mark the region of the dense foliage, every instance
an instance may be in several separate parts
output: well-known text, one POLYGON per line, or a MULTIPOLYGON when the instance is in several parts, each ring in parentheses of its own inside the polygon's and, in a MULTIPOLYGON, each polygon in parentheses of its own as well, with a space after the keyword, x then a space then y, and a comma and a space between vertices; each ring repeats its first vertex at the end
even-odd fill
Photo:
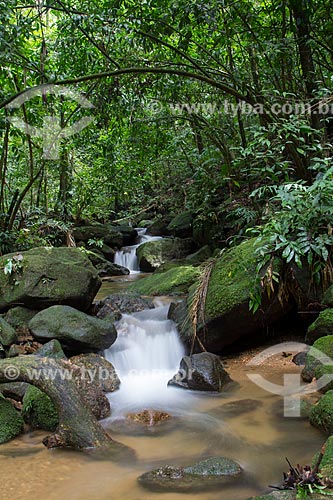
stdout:
POLYGON ((264 223, 269 243, 262 253, 279 251, 288 262, 293 259, 300 265, 304 257, 316 269, 329 259, 332 235, 330 202, 332 191, 332 104, 333 20, 330 0, 243 0, 239 2, 220 0, 162 0, 107 0, 11 0, 0 2, 0 129, 1 145, 0 168, 0 252, 37 243, 52 244, 53 232, 47 228, 86 218, 104 220, 137 214, 147 209, 156 213, 176 213, 185 208, 194 211, 197 228, 215 226, 213 244, 220 246, 228 243, 230 233, 221 229, 231 226, 233 236, 243 237, 247 228, 264 223), (45 137, 38 136, 36 129, 45 128, 49 116, 57 119, 57 125, 63 130, 92 115, 95 121, 78 133, 57 140, 59 155, 45 156, 45 137), (19 106, 13 107, 19 94, 37 87, 36 94, 25 94, 19 106), (82 106, 78 96, 84 97, 95 107, 88 109, 82 106), (36 128, 28 135, 22 121, 36 128), (61 95, 54 89, 65 89, 61 95))

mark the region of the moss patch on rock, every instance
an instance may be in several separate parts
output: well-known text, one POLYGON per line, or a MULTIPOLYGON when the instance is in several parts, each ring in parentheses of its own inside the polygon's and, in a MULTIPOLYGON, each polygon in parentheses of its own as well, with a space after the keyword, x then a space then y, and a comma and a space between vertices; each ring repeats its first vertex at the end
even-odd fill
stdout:
POLYGON ((249 294, 253 284, 256 272, 255 239, 251 239, 229 250, 222 255, 217 261, 212 272, 207 293, 205 311, 208 317, 215 317, 220 316, 232 308, 236 305, 249 300, 249 294))
POLYGON ((139 280, 129 287, 129 291, 138 293, 144 295, 158 295, 181 294, 187 293, 189 288, 198 278, 200 274, 199 268, 188 266, 182 266, 173 268, 163 273, 157 273, 142 280, 139 280))
POLYGON ((320 313, 318 317, 308 328, 306 336, 306 342, 311 344, 319 338, 324 336, 333 335, 333 309, 326 309, 320 313))
POLYGON ((333 433, 333 391, 331 390, 321 397, 321 398, 317 404, 313 406, 310 412, 310 423, 314 426, 322 430, 331 434, 333 433))
POLYGON ((12 326, 6 321, 1 316, 0 318, 0 342, 3 346, 8 347, 12 344, 14 344, 17 340, 17 336, 16 332, 12 326))
POLYGON ((315 341, 313 345, 307 354, 306 358, 305 365, 302 372, 302 377, 304 381, 309 382, 315 377, 316 369, 321 366, 325 366, 325 362, 326 356, 333 361, 333 334, 328 336, 322 337, 315 341))
POLYGON ((33 386, 30 386, 24 396, 23 401, 22 415, 25 422, 31 425, 35 429, 41 429, 49 431, 54 431, 57 427, 59 422, 57 410, 48 395, 33 386))
POLYGON ((23 432, 24 424, 23 418, 20 414, 14 407, 11 403, 0 394, 0 444, 4 443, 14 438, 23 432))

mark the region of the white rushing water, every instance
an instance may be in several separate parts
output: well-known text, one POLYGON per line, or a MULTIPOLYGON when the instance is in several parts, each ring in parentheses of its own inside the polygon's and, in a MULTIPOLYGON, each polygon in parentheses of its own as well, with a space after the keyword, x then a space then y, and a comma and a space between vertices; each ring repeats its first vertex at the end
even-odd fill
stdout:
POLYGON ((161 239, 161 237, 154 236, 150 236, 146 234, 147 228, 136 228, 138 233, 137 242, 135 245, 123 247, 115 253, 114 263, 125 267, 130 270, 130 274, 134 274, 140 272, 139 263, 136 254, 136 249, 141 245, 149 241, 155 241, 161 239))
POLYGON ((123 315, 117 326, 118 338, 114 345, 106 351, 105 356, 114 366, 121 380, 121 385, 119 390, 109 395, 113 412, 111 418, 116 418, 132 411, 147 408, 168 410, 182 407, 185 395, 184 390, 166 386, 168 382, 178 370, 180 361, 184 354, 184 348, 180 340, 175 323, 167 318, 169 305, 128 315, 123 315))

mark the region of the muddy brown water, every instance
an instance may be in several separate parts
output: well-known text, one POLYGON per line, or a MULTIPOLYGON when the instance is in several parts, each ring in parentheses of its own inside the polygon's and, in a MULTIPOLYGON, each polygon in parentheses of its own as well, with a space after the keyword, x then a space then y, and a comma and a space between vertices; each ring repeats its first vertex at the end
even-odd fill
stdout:
MULTIPOLYGON (((178 500, 188 498, 200 500, 242 500, 266 490, 269 484, 277 484, 282 478, 282 472, 288 469, 285 459, 286 455, 292 463, 310 464, 312 457, 324 442, 326 436, 310 426, 306 420, 299 418, 283 418, 281 397, 262 390, 248 379, 247 374, 254 369, 246 366, 240 357, 228 360, 227 370, 236 384, 226 392, 218 395, 204 394, 193 394, 193 403, 183 416, 175 410, 173 418, 151 432, 126 430, 126 425, 112 429, 112 421, 105 424, 114 438, 135 450, 137 459, 122 463, 96 460, 84 454, 60 450, 46 450, 41 443, 46 433, 38 431, 28 433, 0 447, 0 465, 1 477, 0 500, 163 500, 178 500), (218 455, 234 458, 246 471, 243 477, 236 480, 232 487, 207 492, 175 493, 171 492, 157 493, 146 491, 137 482, 137 477, 149 470, 165 465, 187 465, 197 460, 218 455)), ((272 382, 282 384, 283 373, 299 373, 300 368, 291 363, 291 359, 284 359, 260 369, 260 373, 272 382)), ((110 293, 121 291, 125 286, 121 279, 104 284, 99 299, 110 293)))

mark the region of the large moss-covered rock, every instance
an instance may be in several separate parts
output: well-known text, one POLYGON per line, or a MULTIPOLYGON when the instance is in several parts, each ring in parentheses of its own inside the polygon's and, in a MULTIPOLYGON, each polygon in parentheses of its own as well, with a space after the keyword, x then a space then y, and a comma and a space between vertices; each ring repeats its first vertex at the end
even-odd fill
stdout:
POLYGON ((39 312, 29 323, 29 327, 33 335, 37 340, 46 342, 52 339, 57 339, 65 349, 70 351, 89 352, 97 351, 106 349, 114 343, 117 337, 117 333, 114 326, 111 322, 105 321, 88 315, 71 307, 57 305, 39 312))
POLYGON ((191 237, 193 232, 193 215, 191 211, 186 211, 179 214, 173 218, 168 226, 168 230, 172 235, 177 237, 184 238, 191 237))
POLYGON ((4 443, 11 440, 23 432, 24 424, 23 419, 21 415, 14 407, 11 403, 0 394, 0 444, 4 443))
POLYGON ((221 392, 226 384, 230 383, 231 379, 224 368, 220 357, 210 353, 205 352, 183 357, 180 363, 180 367, 179 371, 167 384, 180 387, 187 389, 202 391, 210 391, 221 392))
POLYGON ((139 246, 136 251, 139 262, 140 270, 147 272, 152 272, 166 262, 175 259, 179 259, 184 257, 193 251, 194 247, 193 239, 189 238, 185 239, 175 238, 165 238, 163 239, 154 241, 150 241, 139 246))
POLYGON ((88 310, 101 284, 97 271, 86 256, 79 249, 66 247, 58 248, 41 247, 32 249, 18 254, 10 254, 0 257, 0 269, 3 269, 7 262, 12 260, 17 262, 11 274, 0 273, 0 311, 8 309, 17 304, 21 304, 28 308, 41 309, 60 303, 72 306, 82 310, 88 310))
POLYGON ((181 266, 170 269, 163 273, 155 273, 143 280, 139 280, 129 286, 129 291, 145 295, 159 295, 182 294, 187 293, 190 286, 197 280, 200 275, 200 271, 197 267, 187 266, 181 266))
POLYGON ((318 403, 313 406, 310 412, 310 423, 314 426, 330 434, 333 434, 333 391, 331 390, 323 395, 318 402, 318 403))
POLYGON ((59 422, 57 410, 48 395, 31 385, 30 385, 24 396, 23 400, 22 415, 25 422, 29 424, 35 429, 41 429, 49 431, 54 431, 57 427, 59 422))
POLYGON ((210 258, 212 254, 209 246, 207 245, 206 245, 202 247, 196 252, 187 256, 186 257, 186 261, 192 265, 199 265, 206 260, 210 258))
MULTIPOLYGON (((217 260, 211 273, 207 292, 205 310, 205 329, 199 332, 206 349, 212 352, 220 352, 223 347, 233 343, 239 338, 261 330, 284 316, 292 307, 288 304, 281 305, 275 293, 269 298, 263 292, 261 306, 255 314, 249 310, 250 295, 253 290, 256 275, 257 259, 255 253, 256 239, 251 239, 225 252, 217 260)), ((275 270, 280 271, 280 262, 276 261, 275 270)), ((194 288, 189 293, 194 293, 194 288)))
MULTIPOLYGON (((304 381, 309 382, 316 376, 316 372, 317 369, 321 366, 325 366, 330 359, 333 364, 333 335, 327 335, 329 336, 322 337, 315 341, 313 345, 308 352, 306 356, 305 365, 302 371, 302 377, 304 381)), ((317 375, 319 375, 318 371, 317 375)))
POLYGON ((0 317, 0 344, 6 347, 10 346, 10 345, 15 343, 17 340, 17 335, 15 330, 14 329, 4 318, 0 317))
POLYGON ((148 490, 160 492, 176 491, 183 492, 193 492, 214 489, 218 489, 236 480, 242 472, 241 467, 231 459, 223 457, 212 457, 189 466, 184 467, 165 466, 155 470, 145 473, 138 478, 139 483, 148 490))
POLYGON ((315 342, 318 338, 323 337, 329 335, 333 335, 333 309, 327 309, 319 313, 318 317, 308 328, 305 340, 307 343, 311 343, 315 342))
POLYGON ((111 321, 117 321, 121 318, 122 314, 131 314, 142 311, 146 309, 153 309, 154 307, 153 301, 151 299, 143 298, 138 295, 113 294, 109 295, 102 300, 97 303, 95 309, 97 313, 97 317, 101 319, 107 319, 111 321))

